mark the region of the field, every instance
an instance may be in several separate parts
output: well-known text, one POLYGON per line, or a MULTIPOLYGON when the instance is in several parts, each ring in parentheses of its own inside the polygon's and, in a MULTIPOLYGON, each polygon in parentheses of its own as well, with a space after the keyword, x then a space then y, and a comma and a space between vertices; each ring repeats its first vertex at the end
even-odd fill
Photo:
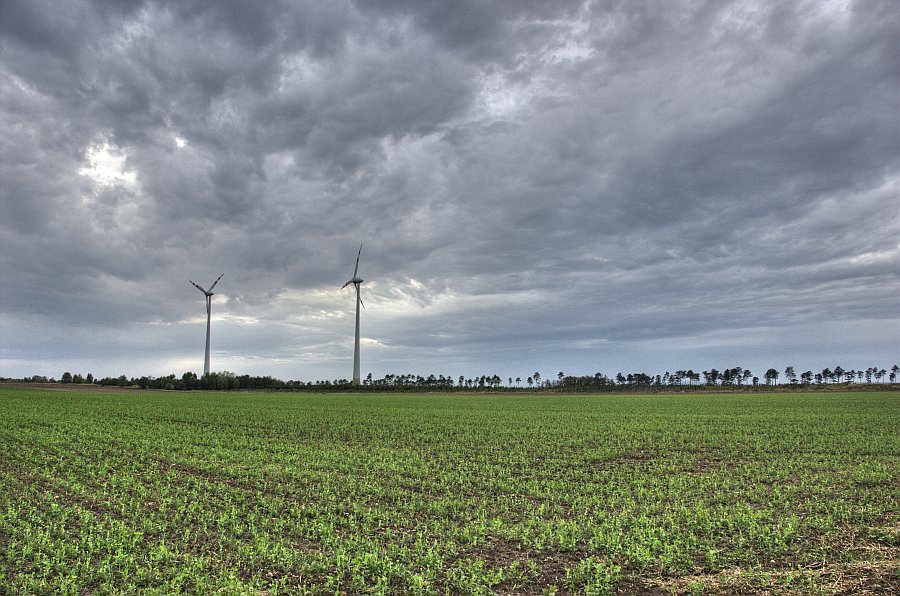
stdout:
POLYGON ((343 395, 134 392, 60 392, 0 388, 0 593, 377 593, 560 593, 900 593, 900 392, 719 395, 343 395))

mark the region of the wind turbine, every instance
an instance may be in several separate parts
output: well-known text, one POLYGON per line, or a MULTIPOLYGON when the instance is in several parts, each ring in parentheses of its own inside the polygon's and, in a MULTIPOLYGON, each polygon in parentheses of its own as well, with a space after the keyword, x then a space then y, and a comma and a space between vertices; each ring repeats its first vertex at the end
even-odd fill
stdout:
POLYGON ((206 301, 207 317, 206 344, 204 366, 204 376, 208 375, 210 371, 210 333, 211 311, 211 299, 214 294, 213 289, 217 284, 224 274, 223 272, 208 289, 205 289, 193 281, 189 282, 199 290, 205 294, 206 301))
POLYGON ((358 270, 359 260, 361 253, 362 245, 361 243, 359 250, 354 271, 353 277, 343 285, 341 289, 345 289, 348 285, 353 284, 356 290, 356 316, 355 335, 354 358, 353 385, 360 385, 360 306, 364 306, 360 294, 360 285, 364 280, 358 277, 358 270))

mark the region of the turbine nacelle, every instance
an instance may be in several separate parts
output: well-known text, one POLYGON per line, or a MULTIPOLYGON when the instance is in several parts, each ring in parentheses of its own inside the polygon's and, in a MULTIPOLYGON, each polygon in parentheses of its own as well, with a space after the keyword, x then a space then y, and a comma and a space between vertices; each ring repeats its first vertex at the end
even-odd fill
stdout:
POLYGON ((364 280, 359 278, 355 276, 344 284, 341 289, 345 288, 349 285, 354 284, 358 285, 364 282, 364 280))
POLYGON ((214 295, 213 289, 224 275, 224 272, 214 281, 208 289, 205 289, 201 286, 191 280, 189 280, 191 284, 195 286, 199 290, 204 293, 208 298, 214 295))
POLYGON ((365 281, 358 277, 358 270, 359 262, 361 251, 363 245, 361 243, 358 253, 355 265, 353 276, 350 280, 345 283, 341 288, 342 289, 346 288, 348 285, 353 284, 357 286, 365 281))

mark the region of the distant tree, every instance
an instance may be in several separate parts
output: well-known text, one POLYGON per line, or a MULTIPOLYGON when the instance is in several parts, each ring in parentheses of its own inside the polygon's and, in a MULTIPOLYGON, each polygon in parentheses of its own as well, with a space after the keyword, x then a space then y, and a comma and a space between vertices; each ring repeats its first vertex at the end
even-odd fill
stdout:
POLYGON ((515 382, 516 383, 516 387, 520 387, 519 386, 521 382, 521 378, 520 377, 516 377, 515 382))
POLYGON ((565 376, 563 371, 559 371, 558 374, 558 383, 562 384, 561 383, 564 377, 565 376))
POLYGON ((685 373, 689 381, 689 386, 693 386, 694 382, 699 383, 700 378, 700 374, 695 372, 691 368, 685 373))
POLYGON ((84 381, 88 384, 93 384, 94 382, 94 378, 92 374, 92 373, 89 372, 86 377, 84 381))
POLYGON ((72 374, 67 371, 62 374, 60 381, 62 383, 71 383, 73 378, 72 374))
POLYGON ((770 368, 765 372, 766 385, 774 384, 777 385, 777 381, 779 373, 776 369, 770 368))
POLYGON ((810 371, 804 371, 806 372, 802 373, 800 377, 803 384, 811 384, 813 379, 813 373, 810 371))
POLYGON ((626 383, 626 379, 623 374, 620 371, 616 376, 616 382, 621 385, 626 383))
POLYGON ((727 368, 722 371, 721 376, 721 385, 731 385, 733 382, 733 369, 727 368))
POLYGON ((630 375, 632 384, 639 387, 649 387, 652 383, 653 379, 645 373, 635 373, 630 375))
POLYGON ((836 366, 832 372, 832 378, 833 382, 840 382, 843 378, 844 370, 841 366, 836 366))
POLYGON ((540 373, 536 371, 533 375, 534 382, 536 386, 540 387, 541 377, 540 373))
POLYGON ((898 377, 898 373, 900 373, 900 366, 899 366, 895 364, 891 367, 891 371, 889 377, 890 382, 892 383, 896 382, 896 381, 898 377))
POLYGON ((795 384, 797 381, 797 376, 795 370, 793 366, 789 366, 785 368, 784 372, 786 380, 791 384, 795 384))
POLYGON ((199 388, 199 380, 197 376, 194 372, 188 371, 183 374, 181 381, 181 389, 190 390, 199 388))
POLYGON ((530 376, 529 376, 526 381, 530 389, 532 387, 533 383, 534 382, 532 377, 530 376))

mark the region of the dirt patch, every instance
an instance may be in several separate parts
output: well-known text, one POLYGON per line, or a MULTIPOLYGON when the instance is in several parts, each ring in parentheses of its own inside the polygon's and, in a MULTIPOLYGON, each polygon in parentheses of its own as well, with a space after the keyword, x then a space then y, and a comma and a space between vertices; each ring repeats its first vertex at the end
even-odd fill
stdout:
POLYGON ((487 545, 477 547, 460 554, 460 558, 476 559, 483 561, 486 567, 494 569, 508 568, 516 562, 523 571, 533 567, 537 577, 532 581, 512 585, 505 582, 493 588, 500 593, 511 593, 527 595, 544 593, 547 587, 554 585, 558 587, 557 595, 569 594, 563 587, 567 577, 567 570, 576 567, 584 557, 584 553, 576 551, 537 552, 528 550, 518 543, 494 538, 487 545))
POLYGON ((672 578, 646 579, 641 586, 645 591, 634 590, 631 584, 620 585, 619 594, 665 594, 684 595, 696 593, 699 586, 705 594, 747 594, 766 595, 775 593, 799 595, 808 594, 812 588, 831 594, 861 595, 900 594, 900 564, 896 561, 883 561, 872 563, 858 563, 828 568, 797 568, 790 570, 754 570, 728 569, 715 574, 703 574, 672 578))
POLYGON ((627 579, 620 582, 617 587, 616 594, 634 596, 667 596, 672 593, 657 586, 649 585, 639 578, 634 579, 627 579))

